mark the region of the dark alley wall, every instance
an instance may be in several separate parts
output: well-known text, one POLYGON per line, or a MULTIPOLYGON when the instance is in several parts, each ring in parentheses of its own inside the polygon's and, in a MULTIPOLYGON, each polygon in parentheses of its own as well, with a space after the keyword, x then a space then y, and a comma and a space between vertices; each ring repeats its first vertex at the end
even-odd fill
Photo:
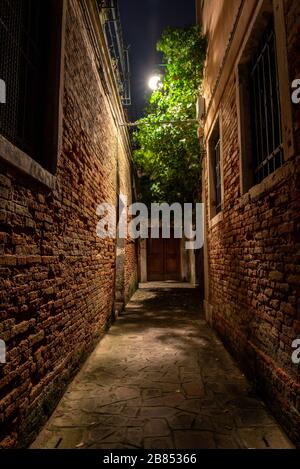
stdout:
MULTIPOLYGON (((260 183, 243 191, 243 150, 240 131, 241 124, 239 62, 241 54, 255 20, 256 8, 264 4, 268 9, 272 2, 248 1, 232 1, 236 15, 222 15, 222 9, 228 9, 229 1, 206 0, 201 11, 202 24, 209 41, 205 78, 205 93, 207 108, 205 135, 208 150, 204 162, 204 196, 206 203, 206 283, 205 308, 207 320, 213 325, 252 381, 254 390, 262 394, 294 442, 300 445, 300 380, 299 365, 292 363, 292 342, 300 336, 300 302, 299 289, 300 281, 299 258, 300 199, 299 195, 300 179, 299 153, 300 149, 300 106, 292 103, 289 93, 292 81, 300 76, 299 48, 300 44, 300 4, 297 0, 273 1, 278 39, 279 57, 286 46, 288 68, 279 61, 279 76, 287 72, 287 79, 280 83, 281 91, 287 89, 287 93, 281 102, 286 144, 283 165, 260 183), (214 217, 211 196, 212 177, 209 140, 218 115, 221 135, 222 211, 214 217), (291 133, 287 138, 290 114, 292 116, 291 133), (281 8, 284 24, 280 23, 281 8), (227 30, 227 38, 222 36, 227 30), (223 20, 218 24, 218 17, 223 20)), ((244 113, 250 112, 246 106, 244 113)))
MULTIPOLYGON (((105 44, 92 7, 90 14, 102 52, 104 74, 101 80, 93 45, 87 32, 87 23, 83 16, 79 0, 69 0, 66 4, 64 62, 62 143, 55 173, 49 176, 49 186, 1 159, 0 192, 0 241, 1 307, 0 338, 7 343, 7 364, 0 367, 0 449, 27 445, 50 413, 82 359, 91 349, 95 341, 110 322, 114 307, 116 271, 116 246, 114 240, 100 240, 96 234, 96 228, 99 218, 96 213, 97 205, 105 201, 116 205, 117 193, 121 190, 131 203, 131 173, 130 150, 126 132, 117 128, 116 121, 125 118, 114 85, 112 69, 105 48, 105 44)), ((126 242, 126 260, 123 274, 125 281, 124 298, 128 298, 136 283, 136 265, 135 250, 126 242)), ((39 172, 47 178, 47 172, 39 167, 39 172)), ((0 158, 4 147, 1 139, 0 158)), ((10 157, 14 159, 13 148, 10 157)), ((27 155, 20 155, 27 161, 27 155)))

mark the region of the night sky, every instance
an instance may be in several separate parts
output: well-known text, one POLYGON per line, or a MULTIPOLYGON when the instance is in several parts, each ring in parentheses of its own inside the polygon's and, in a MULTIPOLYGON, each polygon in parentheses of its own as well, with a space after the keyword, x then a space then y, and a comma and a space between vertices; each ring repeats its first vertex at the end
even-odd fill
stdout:
POLYGON ((141 116, 145 107, 145 101, 146 95, 150 93, 147 85, 149 78, 157 69, 157 65, 161 63, 161 58, 160 54, 156 52, 156 44, 165 28, 170 27, 183 27, 195 24, 196 19, 195 4, 195 0, 119 0, 119 4, 125 45, 130 45, 131 84, 132 98, 132 105, 130 109, 130 118, 134 120, 141 116))

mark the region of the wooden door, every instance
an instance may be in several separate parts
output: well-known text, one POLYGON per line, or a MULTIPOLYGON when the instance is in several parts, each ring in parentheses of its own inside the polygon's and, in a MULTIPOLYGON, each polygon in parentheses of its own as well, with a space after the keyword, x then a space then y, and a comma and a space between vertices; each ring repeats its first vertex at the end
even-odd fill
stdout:
POLYGON ((180 263, 180 239, 176 239, 172 237, 169 239, 148 239, 147 252, 147 269, 148 281, 160 281, 172 280, 181 281, 180 263))

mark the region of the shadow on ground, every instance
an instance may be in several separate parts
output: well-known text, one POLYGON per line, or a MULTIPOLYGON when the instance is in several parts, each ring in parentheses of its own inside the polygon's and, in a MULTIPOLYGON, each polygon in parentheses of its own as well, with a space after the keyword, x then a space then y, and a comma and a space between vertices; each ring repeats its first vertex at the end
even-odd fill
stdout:
POLYGON ((248 395, 249 384, 221 343, 204 321, 199 291, 183 285, 150 285, 138 290, 124 312, 99 344, 71 385, 53 415, 32 446, 34 448, 103 448, 107 449, 128 448, 169 449, 235 448, 290 448, 291 444, 262 402, 248 395))

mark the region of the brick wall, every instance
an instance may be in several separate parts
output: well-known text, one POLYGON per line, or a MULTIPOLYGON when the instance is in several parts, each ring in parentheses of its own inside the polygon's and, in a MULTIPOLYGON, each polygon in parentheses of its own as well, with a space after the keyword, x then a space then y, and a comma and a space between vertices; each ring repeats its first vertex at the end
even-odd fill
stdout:
POLYGON ((131 241, 132 240, 127 240, 125 248, 125 300, 128 300, 136 289, 138 284, 137 261, 137 248, 136 243, 131 241))
MULTIPOLYGON (((131 199, 131 187, 129 155, 125 144, 116 146, 116 129, 110 108, 100 80, 86 32, 78 2, 74 0, 68 2, 66 22, 64 111, 62 152, 59 156, 56 174, 56 188, 53 192, 11 166, 0 162, 0 272, 1 276, 0 303, 0 338, 7 342, 7 364, 0 367, 0 447, 24 446, 33 438, 36 431, 45 420, 62 394, 66 385, 86 354, 91 350, 96 339, 109 323, 113 309, 114 299, 116 247, 114 240, 102 240, 96 237, 96 225, 99 220, 96 214, 96 206, 104 201, 116 204, 117 174, 116 154, 121 163, 122 191, 131 199)), ((134 249, 127 250, 126 288, 131 288, 128 278, 133 276, 136 268, 134 249)))
MULTIPOLYGON (((300 14, 299 7, 299 2, 292 0, 285 0, 286 25, 287 33, 287 44, 289 55, 289 70, 291 82, 296 79, 300 79, 300 56, 299 52, 300 48, 300 23, 299 18, 300 14)), ((296 152, 300 154, 300 105, 293 105, 293 118, 295 134, 296 152)))
MULTIPOLYGON (((299 130, 300 120, 300 107, 293 106, 293 119, 295 142, 295 154, 274 176, 272 187, 248 193, 241 197, 240 188, 240 150, 238 132, 238 115, 235 73, 231 72, 216 110, 220 111, 222 135, 224 201, 223 215, 214 227, 206 219, 207 239, 208 289, 206 299, 206 307, 212 320, 213 325, 252 381, 254 389, 262 394, 294 442, 300 445, 300 381, 299 366, 292 363, 292 341, 300 336, 300 298, 299 294, 300 276, 299 262, 300 256, 299 232, 300 224, 300 166, 299 162, 300 138, 299 130)), ((299 57, 299 47, 300 9, 299 2, 285 1, 288 38, 288 51, 291 81, 300 76, 299 57)), ((208 214, 208 181, 207 162, 205 162, 205 200, 208 214)))

